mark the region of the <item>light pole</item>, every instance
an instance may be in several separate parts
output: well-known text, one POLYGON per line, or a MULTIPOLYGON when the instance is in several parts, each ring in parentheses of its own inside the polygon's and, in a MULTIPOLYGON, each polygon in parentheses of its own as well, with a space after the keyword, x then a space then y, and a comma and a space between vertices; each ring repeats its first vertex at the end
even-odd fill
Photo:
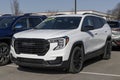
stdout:
POLYGON ((75 0, 75 14, 77 14, 77 0, 75 0))

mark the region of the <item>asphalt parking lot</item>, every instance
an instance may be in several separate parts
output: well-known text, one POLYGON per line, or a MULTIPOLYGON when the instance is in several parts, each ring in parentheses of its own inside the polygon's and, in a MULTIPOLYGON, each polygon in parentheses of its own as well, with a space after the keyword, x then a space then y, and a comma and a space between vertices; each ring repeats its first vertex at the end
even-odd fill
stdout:
POLYGON ((0 80, 120 80, 120 48, 114 48, 112 52, 112 58, 109 60, 102 60, 98 58, 93 59, 88 61, 83 65, 85 65, 83 70, 80 73, 76 74, 65 73, 61 71, 57 70, 49 69, 26 69, 20 68, 14 64, 10 64, 5 66, 0 67, 0 80))

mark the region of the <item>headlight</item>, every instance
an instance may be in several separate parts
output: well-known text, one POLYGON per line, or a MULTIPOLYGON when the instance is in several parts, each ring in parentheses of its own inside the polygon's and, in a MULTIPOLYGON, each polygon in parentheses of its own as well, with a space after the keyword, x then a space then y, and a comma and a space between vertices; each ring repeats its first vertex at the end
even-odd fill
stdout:
POLYGON ((62 49, 66 46, 69 41, 69 37, 65 36, 66 37, 63 37, 52 39, 47 40, 51 43, 57 43, 57 46, 52 50, 57 50, 62 49))
POLYGON ((14 45, 15 37, 12 37, 12 41, 11 44, 14 48, 14 45))

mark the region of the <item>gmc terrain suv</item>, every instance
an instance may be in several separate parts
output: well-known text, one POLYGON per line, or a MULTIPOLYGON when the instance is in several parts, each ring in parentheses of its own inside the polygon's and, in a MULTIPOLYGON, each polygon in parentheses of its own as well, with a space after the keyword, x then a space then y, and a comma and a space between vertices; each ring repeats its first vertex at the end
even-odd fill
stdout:
POLYGON ((37 25, 47 17, 45 16, 38 16, 26 14, 22 16, 18 16, 6 15, 0 17, 0 66, 3 65, 7 64, 10 60, 9 55, 10 51, 10 47, 11 41, 13 34, 18 32, 22 31, 35 27, 37 25))
POLYGON ((12 55, 11 54, 12 61, 21 67, 54 67, 66 69, 68 71, 72 73, 78 73, 82 69, 84 61, 91 58, 98 56, 100 56, 105 59, 109 59, 111 54, 111 29, 105 20, 99 16, 91 14, 82 14, 80 15, 60 15, 51 17, 46 19, 41 23, 33 29, 21 32, 14 35, 12 39, 11 51, 12 55))

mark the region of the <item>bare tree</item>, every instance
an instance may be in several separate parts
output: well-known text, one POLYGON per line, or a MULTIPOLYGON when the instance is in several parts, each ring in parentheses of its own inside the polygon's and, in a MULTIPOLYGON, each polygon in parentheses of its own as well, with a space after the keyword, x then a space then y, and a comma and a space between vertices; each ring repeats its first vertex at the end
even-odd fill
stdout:
POLYGON ((108 10, 108 14, 112 14, 110 15, 114 16, 115 21, 116 20, 120 20, 120 3, 118 3, 114 9, 110 10, 108 10))
POLYGON ((22 13, 20 9, 18 0, 12 0, 11 3, 11 9, 13 14, 16 15, 20 15, 22 13))

